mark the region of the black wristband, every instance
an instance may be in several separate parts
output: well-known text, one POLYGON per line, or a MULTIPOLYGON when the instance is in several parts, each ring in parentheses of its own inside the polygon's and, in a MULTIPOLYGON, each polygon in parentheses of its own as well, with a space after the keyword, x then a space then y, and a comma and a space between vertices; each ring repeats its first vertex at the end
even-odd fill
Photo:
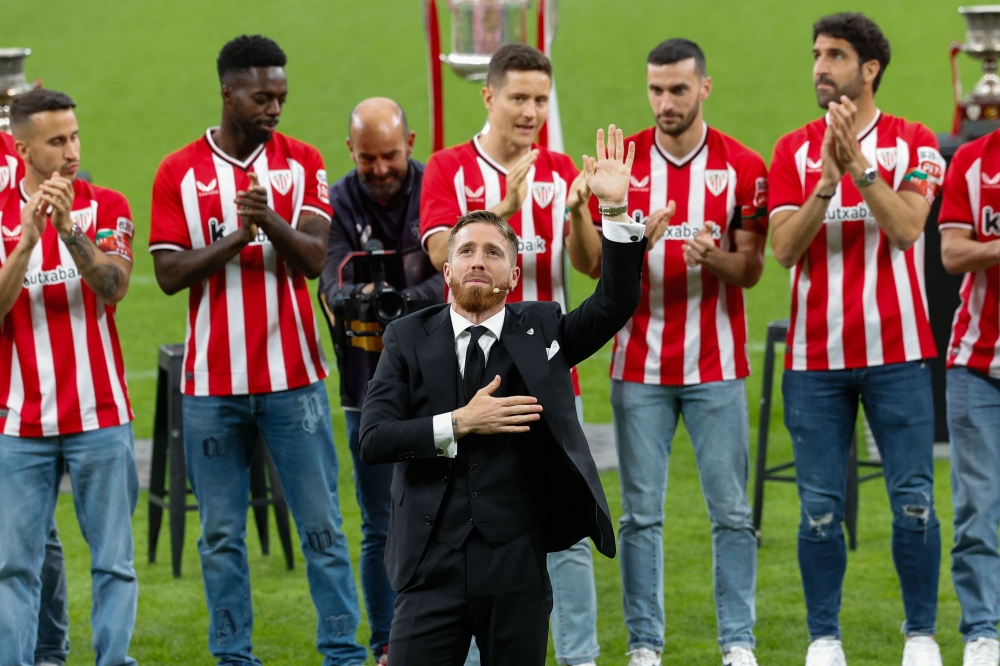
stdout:
POLYGON ((832 199, 836 192, 826 195, 821 194, 817 192, 812 193, 818 198, 825 200, 829 200, 832 199))

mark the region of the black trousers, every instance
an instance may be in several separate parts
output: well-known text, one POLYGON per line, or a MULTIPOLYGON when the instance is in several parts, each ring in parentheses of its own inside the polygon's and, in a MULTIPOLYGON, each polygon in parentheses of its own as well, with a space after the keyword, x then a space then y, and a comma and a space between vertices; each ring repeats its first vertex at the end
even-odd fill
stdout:
POLYGON ((461 666, 467 657, 472 635, 476 637, 483 666, 543 666, 546 658, 549 615, 552 607, 552 592, 546 568, 546 553, 540 538, 533 532, 526 533, 505 544, 492 548, 475 528, 459 551, 435 542, 430 543, 412 579, 400 592, 396 600, 389 644, 389 666, 461 666))

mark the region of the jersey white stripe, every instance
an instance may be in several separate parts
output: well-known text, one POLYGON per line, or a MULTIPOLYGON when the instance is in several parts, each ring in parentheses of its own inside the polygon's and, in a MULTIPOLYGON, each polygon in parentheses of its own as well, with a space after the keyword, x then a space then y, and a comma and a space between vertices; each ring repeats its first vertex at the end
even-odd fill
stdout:
POLYGON ((905 255, 903 251, 890 245, 889 249, 891 265, 900 311, 904 352, 906 360, 916 360, 921 358, 921 352, 911 284, 905 255))
MULTIPOLYGON (((119 371, 116 365, 112 344, 112 340, 107 318, 107 310, 104 304, 98 300, 97 305, 97 321, 99 334, 101 339, 103 355, 108 369, 110 386, 114 400, 118 410, 119 426, 128 423, 130 419, 129 411, 126 402, 126 393, 127 387, 122 385, 119 379, 119 371)), ((124 376, 124 368, 122 368, 122 376, 124 376)))
POLYGON ((549 250, 552 254, 551 263, 551 280, 553 300, 559 303, 564 314, 568 309, 564 279, 564 240, 566 217, 566 203, 568 192, 568 184, 559 174, 553 171, 552 176, 554 188, 554 195, 551 204, 553 241, 549 250))
MULTIPOLYGON (((209 287, 209 283, 206 279, 202 284, 202 294, 195 318, 193 333, 189 316, 186 323, 186 340, 191 340, 194 336, 194 354, 193 371, 194 395, 205 396, 209 394, 207 353, 211 330, 211 321, 209 287)), ((194 169, 189 169, 181 182, 181 194, 182 204, 191 242, 192 250, 206 247, 205 237, 203 232, 194 169)), ((189 351, 189 346, 185 347, 185 367, 187 367, 187 360, 186 356, 189 351)), ((185 379, 181 378, 181 390, 184 391, 185 379)))
MULTIPOLYGON (((877 296, 878 268, 878 252, 882 239, 878 223, 873 219, 866 219, 864 223, 865 255, 865 262, 863 296, 863 305, 867 360, 869 366, 884 364, 884 355, 881 320, 877 296)), ((861 151, 870 164, 877 164, 876 149, 878 141, 878 127, 875 127, 861 142, 861 151)), ((843 362, 837 369, 844 367, 843 362)), ((832 363, 830 369, 835 369, 832 363)))
MULTIPOLYGON (((806 314, 808 299, 808 294, 811 283, 808 272, 802 269, 803 264, 797 263, 790 273, 790 281, 793 291, 796 286, 796 279, 798 279, 798 289, 793 294, 797 310, 795 320, 792 324, 793 335, 792 354, 792 370, 806 370, 806 314)), ((811 142, 805 141, 795 154, 794 159, 804 198, 805 194, 806 162, 811 142)), ((834 197, 839 195, 839 188, 834 197)))
MULTIPOLYGON (((55 379, 56 375, 44 297, 44 285, 36 284, 28 288, 36 361, 39 378, 39 387, 41 398, 41 426, 44 437, 58 435, 58 411, 55 379)), ((42 266, 42 244, 38 242, 33 249, 29 261, 27 274, 40 270, 42 266)))
MULTIPOLYGON (((702 279, 702 266, 686 268, 687 286, 687 310, 685 322, 684 357, 684 384, 700 383, 701 331, 701 307, 703 294, 702 279)), ((689 169, 689 185, 687 221, 690 226, 697 228, 704 226, 705 202, 705 172, 707 164, 707 150, 703 150, 691 161, 689 169)))
POLYGON ((484 183, 484 208, 488 210, 493 208, 498 205, 501 201, 499 177, 498 172, 487 162, 481 157, 477 157, 477 161, 484 183))
POLYGON ((980 190, 982 159, 978 157, 970 167, 965 176, 969 195, 970 205, 972 215, 973 225, 976 231, 975 235, 979 238, 980 218, 980 190))
POLYGON ((21 413, 24 401, 23 379, 16 345, 12 345, 11 380, 7 401, 8 414, 4 430, 4 435, 19 436, 21 424, 21 413))
MULTIPOLYGON (((845 279, 843 261, 843 222, 837 221, 825 221, 827 268, 827 306, 826 310, 827 320, 827 352, 830 369, 841 369, 845 366, 843 333, 844 315, 843 287, 845 279)), ((830 204, 830 209, 842 206, 842 189, 839 183, 830 204)))
MULTIPOLYGON (((65 281, 67 300, 76 367, 76 382, 82 427, 85 432, 98 428, 96 397, 90 360, 89 346, 87 340, 87 320, 81 284, 82 278, 65 281)), ((57 242, 60 264, 65 267, 77 265, 61 239, 57 242)), ((97 313, 105 309, 103 301, 95 293, 97 313)), ((96 224, 96 210, 94 210, 94 219, 96 224)), ((117 405, 119 396, 115 396, 117 405)))
MULTIPOLYGON (((520 254, 522 268, 521 281, 522 301, 538 301, 537 251, 525 251, 520 254)), ((520 236, 524 245, 532 244, 536 235, 533 215, 534 201, 532 191, 536 171, 533 165, 526 176, 527 195, 522 203, 521 212, 521 231, 520 236)), ((553 239, 554 244, 557 239, 553 239)))
POLYGON ((901 137, 897 137, 897 154, 895 167, 893 175, 893 190, 897 192, 905 176, 909 163, 909 155, 910 153, 908 144, 901 137))
POLYGON ((972 354, 974 346, 981 336, 981 323, 982 309, 987 289, 987 281, 985 271, 978 271, 973 274, 973 286, 970 293, 968 307, 970 318, 969 324, 965 334, 962 338, 959 353, 954 359, 954 363, 958 365, 967 366, 972 354))
MULTIPOLYGON (((662 237, 647 253, 646 263, 649 276, 649 308, 650 314, 645 335, 647 350, 644 366, 644 384, 660 384, 661 374, 665 306, 664 301, 664 280, 666 239, 662 237)), ((668 198, 667 163, 655 146, 650 147, 650 214, 666 207, 668 198)), ((624 371, 625 360, 623 355, 622 360, 622 368, 624 371)))
MULTIPOLYGON (((242 278, 241 255, 237 254, 228 261, 224 268, 225 301, 227 314, 227 326, 230 366, 232 382, 232 394, 237 395, 247 394, 249 390, 242 278)), ((235 201, 236 195, 235 176, 233 166, 213 153, 213 160, 218 180, 218 189, 222 213, 223 234, 227 236, 240 230, 235 201)))
POLYGON ((464 167, 460 166, 454 178, 454 184, 458 206, 463 217, 468 211, 468 205, 465 190, 464 167))
MULTIPOLYGON (((267 239, 260 245, 263 257, 264 271, 263 270, 266 320, 264 324, 266 329, 266 352, 269 380, 271 391, 287 390, 287 378, 278 311, 278 300, 277 263, 279 259, 271 241, 267 239)), ((270 179, 268 157, 266 151, 254 162, 254 172, 258 174, 258 180, 267 191, 268 205, 274 210, 274 197, 270 179)), ((297 205, 301 200, 302 186, 295 180, 296 170, 292 165, 294 189, 297 205)), ((289 160, 290 167, 293 161, 289 160)), ((296 205, 295 210, 300 208, 296 205)))
MULTIPOLYGON (((735 346, 732 324, 728 314, 727 284, 720 280, 715 317, 715 323, 721 370, 723 380, 736 379, 735 346)), ((726 210, 727 218, 726 222, 733 219, 736 208, 737 173, 732 166, 727 164, 729 175, 728 181, 726 210)), ((722 234, 720 241, 720 247, 722 251, 727 252, 731 251, 731 234, 722 234)))

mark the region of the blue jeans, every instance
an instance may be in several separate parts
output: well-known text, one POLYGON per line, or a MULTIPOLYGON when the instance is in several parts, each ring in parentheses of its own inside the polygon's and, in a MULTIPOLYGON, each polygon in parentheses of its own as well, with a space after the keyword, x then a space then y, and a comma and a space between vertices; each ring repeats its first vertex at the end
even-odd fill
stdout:
POLYGON ((669 458, 678 419, 682 415, 692 441, 701 484, 712 526, 713 574, 719 645, 725 653, 735 646, 754 648, 755 598, 757 543, 747 496, 749 468, 749 429, 745 383, 743 379, 686 386, 663 386, 613 380, 611 393, 619 464, 622 505, 619 536, 624 618, 629 634, 629 651, 643 647, 659 651, 663 647, 665 627, 663 579, 664 573, 662 528, 667 487, 669 458))
MULTIPOLYGON (((553 606, 550 618, 557 663, 571 666, 596 660, 601 653, 597 638, 597 602, 594 578, 592 553, 589 539, 585 538, 564 551, 547 553, 547 570, 552 588, 553 606)), ((480 655, 474 639, 465 666, 480 666, 480 655)), ((583 424, 582 399, 577 395, 576 404, 578 419, 583 424)))
POLYGON ((362 518, 362 539, 360 559, 360 578, 371 632, 370 647, 377 661, 388 644, 397 593, 391 588, 383 561, 386 544, 391 503, 390 491, 393 465, 366 465, 360 460, 359 445, 360 411, 345 410, 347 436, 353 461, 356 495, 362 518))
POLYGON ((44 560, 41 576, 41 585, 38 629, 33 663, 42 663, 65 664, 70 648, 68 632, 69 624, 66 575, 63 552, 57 529, 54 522, 46 539, 44 560))
POLYGON ((954 510, 954 545, 952 551, 952 578, 962 611, 959 628, 965 640, 970 641, 981 637, 998 638, 997 624, 1000 620, 1000 558, 998 536, 1000 525, 1000 486, 996 483, 1000 475, 1000 381, 963 367, 955 367, 947 371, 947 397, 948 421, 951 443, 951 479, 954 510))
POLYGON ((91 625, 97 666, 129 666, 137 663, 127 655, 136 617, 138 589, 133 561, 131 519, 138 497, 138 481, 133 451, 134 443, 131 424, 64 436, 23 438, 0 435, 0 546, 0 627, 5 627, 0 639, 0 664, 24 666, 34 665, 47 538, 51 535, 57 493, 59 458, 64 458, 70 469, 76 514, 91 555, 92 597, 91 625))
POLYGON ((792 437, 801 515, 798 542, 798 559, 803 582, 810 638, 840 637, 839 616, 843 578, 846 570, 847 554, 842 527, 850 439, 855 432, 859 396, 880 452, 892 513, 892 555, 900 581, 905 615, 904 632, 907 636, 932 635, 935 631, 941 544, 939 524, 933 505, 933 463, 934 415, 929 365, 919 361, 848 370, 828 371, 784 371, 782 388, 786 426, 792 437))
POLYGON ((312 600, 317 611, 317 648, 324 655, 323 666, 344 666, 364 663, 367 651, 354 640, 360 613, 346 537, 342 534, 337 487, 338 464, 324 382, 320 381, 300 389, 266 394, 211 397, 183 396, 184 444, 188 477, 198 502, 202 533, 198 543, 209 616, 209 649, 221 664, 261 664, 253 655, 251 640, 253 621, 245 535, 250 493, 250 463, 258 431, 262 434, 275 465, 300 538, 312 600))

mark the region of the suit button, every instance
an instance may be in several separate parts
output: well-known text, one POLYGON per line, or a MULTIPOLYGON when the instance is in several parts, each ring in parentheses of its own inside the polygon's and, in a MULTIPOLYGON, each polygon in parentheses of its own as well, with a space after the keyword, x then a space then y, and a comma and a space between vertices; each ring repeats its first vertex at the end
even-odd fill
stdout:
POLYGON ((443 455, 444 451, 443 448, 439 447, 437 448, 436 449, 436 453, 439 455, 443 455))
POLYGON ((631 242, 635 242, 639 240, 639 237, 635 235, 632 235, 630 238, 631 242))
POLYGON ((473 519, 470 518, 468 521, 469 526, 474 524, 473 519))
POLYGON ((474 499, 478 497, 478 493, 476 492, 472 492, 471 495, 472 498, 474 499))
POLYGON ((477 464, 475 463, 473 463, 469 465, 469 470, 474 470, 477 468, 477 464))
POLYGON ((433 519, 429 516, 425 516, 425 524, 429 526, 433 524, 433 519))

